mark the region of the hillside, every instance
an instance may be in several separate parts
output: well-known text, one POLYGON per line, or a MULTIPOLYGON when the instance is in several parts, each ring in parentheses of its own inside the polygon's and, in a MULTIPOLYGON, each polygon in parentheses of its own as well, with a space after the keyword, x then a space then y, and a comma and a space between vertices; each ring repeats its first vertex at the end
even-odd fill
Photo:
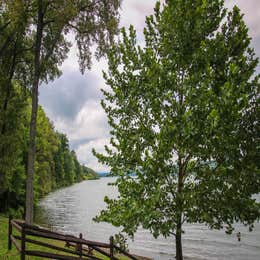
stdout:
POLYGON ((98 179, 100 178, 99 174, 92 169, 86 166, 82 165, 82 174, 84 179, 87 180, 93 180, 98 179))

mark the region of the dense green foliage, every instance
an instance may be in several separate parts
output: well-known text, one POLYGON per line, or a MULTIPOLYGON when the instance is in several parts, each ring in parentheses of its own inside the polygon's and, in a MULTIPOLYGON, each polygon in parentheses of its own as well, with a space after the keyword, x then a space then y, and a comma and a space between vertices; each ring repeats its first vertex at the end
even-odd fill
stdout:
MULTIPOLYGON (((0 137, 0 170, 1 174, 0 191, 0 212, 4 212, 8 211, 14 214, 23 214, 24 210, 25 193, 26 163, 28 148, 28 138, 30 114, 30 99, 29 95, 26 91, 22 91, 19 85, 11 84, 11 91, 7 109, 4 114, 2 109, 0 112, 0 122, 5 121, 5 128, 0 137)), ((55 131, 53 126, 41 107, 39 107, 37 123, 36 148, 36 155, 35 168, 36 172, 34 180, 35 198, 35 203, 40 198, 54 189, 70 185, 85 179, 93 179, 97 174, 92 170, 79 164, 75 152, 70 150, 67 137, 63 134, 55 131)), ((5 96, 4 90, 0 90, 0 100, 2 105, 2 100, 5 96)))
POLYGON ((137 46, 135 30, 131 26, 128 34, 123 28, 121 42, 113 47, 109 55, 109 70, 105 74, 106 83, 111 87, 111 91, 104 91, 105 98, 102 102, 112 128, 111 148, 106 147, 106 154, 96 154, 99 160, 111 167, 112 174, 118 177, 115 182, 120 194, 118 198, 112 199, 106 198, 108 208, 102 212, 96 220, 110 222, 117 226, 122 226, 124 231, 132 236, 139 226, 149 230, 156 237, 161 234, 166 237, 172 235, 176 237, 176 259, 183 260, 181 238, 183 230, 181 225, 185 222, 195 222, 204 223, 210 227, 220 229, 226 227, 228 232, 232 231, 233 224, 239 221, 251 228, 260 215, 260 205, 251 196, 260 191, 259 151, 260 147, 259 132, 260 115, 259 106, 259 76, 255 72, 258 61, 250 44, 247 27, 237 6, 227 13, 224 7, 224 1, 190 0, 169 0, 163 7, 157 4, 154 15, 146 18, 145 39, 145 47, 137 46), (135 171, 136 177, 130 176, 135 171))
POLYGON ((88 167, 84 166, 82 166, 82 170, 83 178, 89 180, 99 179, 99 175, 92 169, 88 167))
MULTIPOLYGON (((26 213, 25 218, 26 222, 32 224, 33 220, 34 182, 34 173, 37 166, 35 162, 36 148, 36 136, 38 105, 38 88, 42 81, 47 82, 56 78, 61 74, 60 66, 67 57, 69 50, 72 45, 70 41, 71 37, 66 37, 70 32, 74 36, 78 49, 79 66, 82 73, 91 67, 91 59, 94 53, 96 58, 100 58, 105 52, 116 34, 119 21, 119 12, 120 0, 103 0, 99 1, 91 0, 66 0, 62 1, 56 0, 0 1, 0 62, 2 66, 0 70, 1 84, 4 84, 7 94, 3 104, 3 111, 6 111, 8 100, 10 96, 10 87, 14 79, 18 79, 20 85, 30 90, 31 98, 31 106, 28 150, 27 154, 26 195, 26 213)), ((65 159, 66 168, 70 172, 74 171, 70 164, 66 162, 71 161, 70 157, 65 159)), ((72 182, 71 174, 66 173, 68 181, 72 182)))

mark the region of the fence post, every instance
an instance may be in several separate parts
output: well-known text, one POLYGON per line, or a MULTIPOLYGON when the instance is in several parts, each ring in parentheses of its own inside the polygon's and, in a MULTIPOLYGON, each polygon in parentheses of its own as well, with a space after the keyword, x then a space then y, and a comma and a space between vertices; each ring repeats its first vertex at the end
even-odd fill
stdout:
POLYGON ((114 241, 113 236, 110 236, 110 240, 109 238, 110 242, 110 259, 113 260, 114 258, 114 243, 113 239, 114 241))
POLYGON ((25 241, 26 239, 25 226, 23 222, 21 225, 22 230, 21 228, 21 260, 25 260, 25 254, 26 256, 25 252, 26 248, 25 247, 26 243, 25 245, 26 241, 25 241))
MULTIPOLYGON (((80 258, 82 258, 82 242, 81 244, 80 242, 79 247, 80 258)), ((84 238, 83 237, 82 233, 80 233, 79 236, 80 239, 84 238)))
POLYGON ((12 216, 9 215, 8 224, 8 250, 11 250, 12 248, 12 242, 11 238, 12 234, 12 226, 11 222, 12 220, 12 216))

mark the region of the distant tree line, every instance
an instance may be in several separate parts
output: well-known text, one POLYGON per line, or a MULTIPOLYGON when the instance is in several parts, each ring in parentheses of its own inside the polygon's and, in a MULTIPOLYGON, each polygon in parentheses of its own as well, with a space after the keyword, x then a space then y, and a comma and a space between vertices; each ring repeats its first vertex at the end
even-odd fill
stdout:
MULTIPOLYGON (((22 89, 17 82, 10 85, 7 106, 3 107, 7 95, 7 91, 2 83, 0 86, 0 105, 1 103, 0 118, 1 131, 0 138, 0 212, 8 212, 20 215, 24 214, 25 192, 26 166, 28 149, 30 113, 31 100, 28 91, 22 89)), ((68 139, 65 134, 55 131, 53 124, 46 115, 42 107, 39 107, 37 120, 36 149, 35 174, 34 182, 35 194, 35 203, 42 197, 51 191, 58 188, 67 186, 85 179, 90 179, 97 178, 97 174, 92 170, 87 167, 80 164, 78 160, 75 152, 70 150, 68 139)))

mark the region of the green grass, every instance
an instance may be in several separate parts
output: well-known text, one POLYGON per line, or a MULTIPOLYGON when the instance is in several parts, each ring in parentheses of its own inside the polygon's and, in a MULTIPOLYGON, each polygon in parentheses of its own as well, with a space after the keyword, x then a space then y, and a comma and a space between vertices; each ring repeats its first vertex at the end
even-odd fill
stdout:
MULTIPOLYGON (((20 255, 14 245, 12 246, 12 250, 8 251, 8 218, 5 217, 0 215, 0 260, 20 260, 20 255)), ((26 243, 27 249, 43 251, 46 252, 59 253, 59 252, 51 249, 45 248, 41 246, 26 243)), ((47 239, 36 239, 43 242, 47 242, 50 244, 61 247, 64 247, 65 243, 64 242, 47 239)), ((33 256, 26 256, 26 259, 35 260, 41 259, 42 260, 44 258, 41 258, 33 256)), ((103 260, 107 260, 110 258, 103 256, 102 257, 99 253, 95 253, 95 256, 99 257, 103 260)), ((13 227, 13 234, 19 235, 15 230, 13 227)), ((120 257, 120 259, 125 260, 129 259, 126 257, 120 257)), ((61 253, 61 251, 60 254, 66 254, 65 252, 61 253)))
MULTIPOLYGON (((0 259, 3 260, 8 260, 6 259, 15 260, 19 260, 20 259, 20 255, 14 245, 12 246, 12 250, 9 251, 7 246, 8 240, 8 218, 1 216, 0 217, 0 259)), ((28 243, 26 244, 27 248, 27 249, 43 251, 44 252, 48 252, 71 255, 64 252, 60 252, 52 249, 42 247, 42 246, 35 245, 28 243)), ((64 247, 65 243, 64 242, 48 239, 38 239, 37 237, 37 240, 49 243, 50 244, 61 247, 64 247)), ((26 259, 34 260, 43 259, 38 257, 32 256, 26 256, 26 259)), ((13 228, 13 233, 18 235, 18 233, 13 228)), ((104 257, 101 258, 104 259, 108 259, 110 258, 104 257)), ((100 256, 101 255, 95 254, 96 256, 100 256)))
POLYGON ((7 247, 8 239, 8 219, 2 216, 0 216, 0 258, 1 260, 5 260, 9 259, 12 260, 20 259, 19 256, 18 251, 13 247, 14 248, 10 251, 9 252, 7 247))

